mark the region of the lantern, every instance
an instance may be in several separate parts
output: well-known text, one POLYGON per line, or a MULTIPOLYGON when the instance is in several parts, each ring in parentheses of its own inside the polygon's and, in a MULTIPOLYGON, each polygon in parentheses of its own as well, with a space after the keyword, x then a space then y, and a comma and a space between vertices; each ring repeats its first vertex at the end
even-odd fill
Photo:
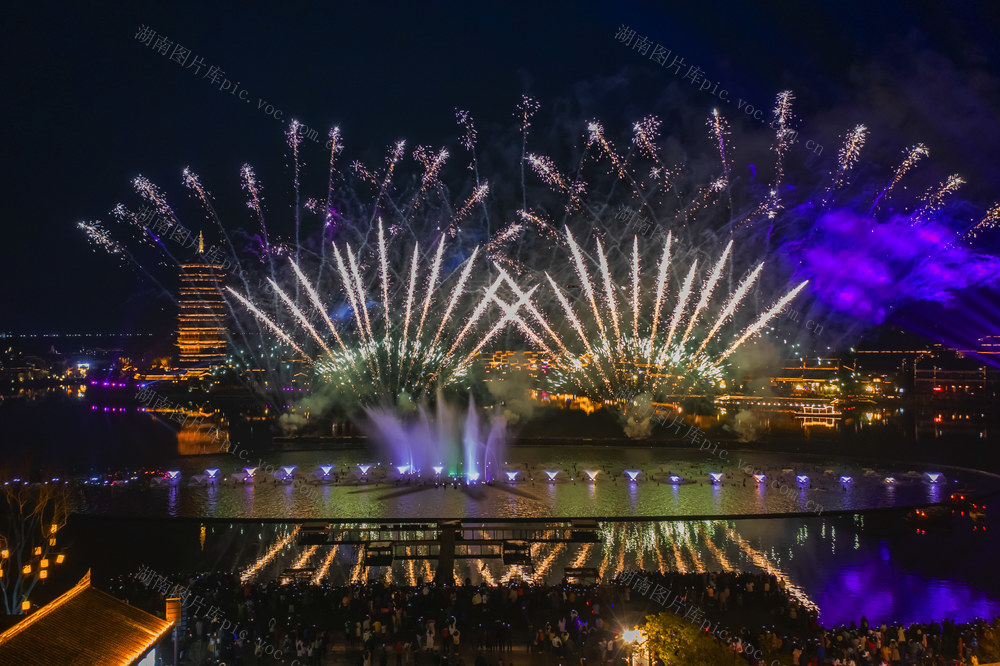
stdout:
POLYGON ((58 527, 56 524, 52 524, 50 529, 50 533, 53 534, 57 533, 58 527))
POLYGON ((31 565, 29 564, 30 565, 25 565, 22 570, 23 574, 27 575, 31 573, 31 565))
POLYGON ((59 564, 63 563, 65 557, 64 554, 58 554, 56 558, 56 563, 59 564))
POLYGON ((40 579, 46 579, 48 574, 47 570, 41 570, 39 574, 40 579))
POLYGON ((25 599, 22 603, 21 608, 24 611, 28 611, 30 608, 30 602, 26 600, 25 599))
POLYGON ((49 559, 45 558, 40 561, 40 567, 42 568, 46 568, 49 564, 49 559))
POLYGON ((56 544, 56 539, 57 538, 54 537, 50 538, 49 543, 50 547, 54 547, 56 544))
POLYGON ((41 548, 40 546, 36 546, 34 550, 34 555, 37 555, 35 556, 41 555, 41 548))
POLYGON ((2 551, 0 551, 0 558, 5 559, 9 557, 9 550, 7 549, 2 549, 2 551))

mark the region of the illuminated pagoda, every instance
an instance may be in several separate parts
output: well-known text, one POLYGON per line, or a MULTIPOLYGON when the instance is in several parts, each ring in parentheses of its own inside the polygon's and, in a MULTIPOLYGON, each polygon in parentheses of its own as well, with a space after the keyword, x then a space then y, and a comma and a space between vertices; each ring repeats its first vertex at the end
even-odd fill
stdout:
MULTIPOLYGON (((220 290, 224 267, 211 263, 181 264, 180 269, 181 284, 180 289, 177 337, 178 357, 178 367, 189 377, 205 375, 212 367, 223 363, 226 355, 227 337, 225 323, 227 308, 220 290)), ((204 246, 199 237, 199 250, 204 246)))

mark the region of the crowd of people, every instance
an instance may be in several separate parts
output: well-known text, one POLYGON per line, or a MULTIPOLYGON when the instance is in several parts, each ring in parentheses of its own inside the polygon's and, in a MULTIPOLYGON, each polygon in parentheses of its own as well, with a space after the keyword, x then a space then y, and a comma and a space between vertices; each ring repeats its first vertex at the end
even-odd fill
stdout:
POLYGON ((818 624, 816 612, 785 593, 775 576, 761 573, 739 573, 735 572, 688 574, 640 571, 628 578, 630 585, 618 583, 627 598, 655 608, 648 594, 636 594, 641 587, 633 581, 646 580, 679 594, 689 603, 701 606, 709 617, 715 620, 712 624, 731 622, 727 643, 730 648, 744 655, 757 653, 757 649, 747 650, 746 646, 759 648, 759 662, 770 666, 775 659, 796 666, 815 666, 826 664, 841 666, 978 664, 982 652, 988 651, 993 658, 1000 643, 1000 618, 959 624, 949 621, 909 624, 870 623, 863 615, 859 622, 826 629, 818 624))
MULTIPOLYGON (((613 627, 606 625, 605 612, 620 594, 610 586, 586 585, 539 586, 522 583, 495 586, 447 585, 420 582, 416 587, 368 584, 337 587, 277 582, 242 584, 237 574, 212 573, 178 581, 213 609, 213 613, 187 619, 184 638, 185 654, 206 663, 246 664, 271 663, 279 651, 285 664, 355 663, 370 666, 414 664, 512 664, 515 651, 521 663, 534 663, 531 657, 560 659, 587 655, 589 663, 611 663, 624 649, 613 627)), ((162 609, 166 597, 126 577, 113 581, 112 589, 133 605, 155 612, 162 609)))
MULTIPOLYGON (((373 583, 339 586, 271 582, 242 583, 238 574, 210 573, 175 581, 203 599, 210 612, 188 613, 183 627, 181 664, 278 665, 357 664, 367 666, 426 664, 466 664, 473 666, 524 664, 624 664, 628 650, 622 639, 622 623, 637 624, 649 613, 662 612, 641 588, 618 581, 606 585, 568 583, 548 587, 519 582, 496 585, 446 585, 420 581, 415 587, 373 583)), ((681 595, 686 603, 699 605, 715 626, 729 626, 724 643, 734 651, 734 663, 864 666, 879 664, 942 664, 975 663, 978 643, 993 638, 1000 625, 939 623, 909 626, 871 625, 863 617, 860 624, 826 629, 817 624, 815 613, 793 600, 772 575, 728 572, 696 574, 637 572, 641 577, 681 595)), ((111 581, 111 590, 135 606, 163 614, 165 595, 140 584, 130 576, 111 581)))

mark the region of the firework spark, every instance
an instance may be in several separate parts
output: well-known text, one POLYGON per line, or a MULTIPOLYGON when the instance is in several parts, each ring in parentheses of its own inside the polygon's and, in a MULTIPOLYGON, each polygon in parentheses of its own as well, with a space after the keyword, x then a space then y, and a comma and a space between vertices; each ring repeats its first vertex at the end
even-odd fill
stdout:
POLYGON ((832 181, 823 200, 824 205, 828 203, 836 192, 843 186, 848 175, 858 160, 862 149, 866 141, 868 130, 865 125, 859 124, 846 135, 844 143, 839 152, 837 166, 832 175, 832 181))
POLYGON ((608 401, 611 396, 675 393, 695 386, 708 387, 723 379, 726 358, 761 331, 805 286, 804 281, 782 297, 751 324, 736 334, 735 341, 719 354, 707 351, 717 333, 738 309, 763 266, 758 265, 722 307, 708 333, 696 335, 701 320, 710 307, 715 289, 722 277, 732 247, 730 243, 699 286, 700 297, 691 307, 698 272, 696 260, 688 269, 677 297, 665 334, 660 334, 660 320, 670 265, 672 237, 668 235, 657 271, 656 294, 652 303, 643 302, 636 287, 640 279, 639 253, 634 239, 630 275, 632 283, 632 301, 619 301, 615 295, 621 290, 602 244, 597 244, 597 271, 604 289, 604 300, 599 301, 581 249, 568 228, 566 234, 574 268, 589 308, 582 320, 550 275, 548 280, 568 322, 580 342, 579 346, 553 329, 538 311, 527 307, 528 312, 564 352, 556 359, 554 375, 561 388, 579 390, 597 399, 608 401), (632 332, 620 326, 620 306, 632 308, 632 332))
POLYGON ((490 305, 495 302, 504 313, 503 324, 520 321, 516 313, 522 304, 508 305, 496 297, 496 289, 488 290, 465 322, 461 334, 445 342, 446 333, 461 322, 456 320, 460 302, 467 294, 467 285, 478 255, 478 248, 464 262, 457 280, 440 280, 445 244, 440 240, 430 268, 419 324, 412 331, 412 319, 416 312, 420 257, 419 245, 414 246, 409 256, 408 278, 400 291, 389 266, 390 250, 383 224, 379 219, 377 248, 375 258, 379 297, 370 305, 360 270, 350 246, 333 248, 343 295, 353 312, 354 330, 338 329, 327 313, 330 307, 323 302, 316 287, 306 276, 299 265, 291 261, 297 286, 301 286, 337 344, 333 349, 288 292, 275 282, 269 281, 300 331, 304 331, 323 353, 315 357, 308 355, 289 333, 239 294, 229 291, 274 333, 312 363, 327 383, 343 386, 359 406, 398 402, 404 394, 414 400, 433 396, 436 390, 449 385, 463 377, 469 360, 496 331, 496 325, 471 353, 461 345, 468 332, 482 325, 490 305), (436 326, 426 327, 433 300, 447 291, 450 296, 436 326), (394 301, 393 294, 405 293, 401 304, 394 301))

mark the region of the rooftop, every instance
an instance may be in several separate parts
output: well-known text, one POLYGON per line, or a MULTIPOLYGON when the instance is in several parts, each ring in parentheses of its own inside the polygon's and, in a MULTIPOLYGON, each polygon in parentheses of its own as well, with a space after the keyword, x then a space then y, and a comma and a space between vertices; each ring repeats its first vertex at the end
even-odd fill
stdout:
POLYGON ((102 591, 90 586, 90 572, 69 591, 32 614, 0 635, 0 664, 17 664, 21 666, 49 666, 53 664, 89 666, 96 664, 114 666, 131 664, 141 657, 163 637, 171 627, 172 623, 136 608, 102 591))

